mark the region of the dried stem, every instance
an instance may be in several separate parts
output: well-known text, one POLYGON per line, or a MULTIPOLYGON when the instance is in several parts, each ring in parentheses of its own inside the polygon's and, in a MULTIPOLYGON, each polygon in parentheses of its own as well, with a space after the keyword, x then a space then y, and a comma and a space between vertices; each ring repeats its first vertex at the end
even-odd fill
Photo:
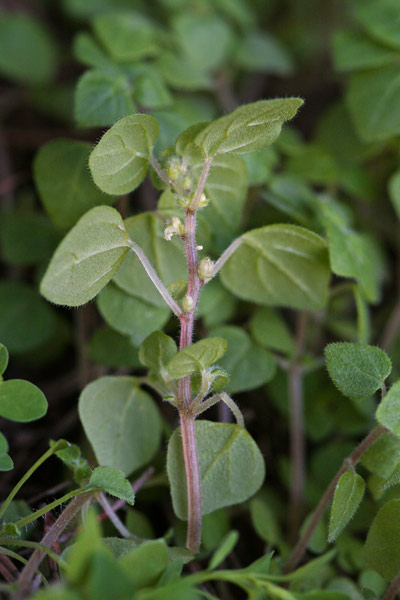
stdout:
POLYGON ((299 312, 296 327, 296 355, 291 363, 288 374, 290 409, 290 446, 291 468, 289 523, 290 538, 293 540, 296 538, 301 521, 305 481, 305 445, 304 424, 303 391, 303 374, 301 365, 299 364, 303 351, 306 326, 308 316, 306 312, 299 312))
POLYGON ((400 589, 400 572, 392 582, 386 592, 383 598, 383 600, 395 600, 396 596, 400 589))
POLYGON ((386 428, 379 425, 370 432, 344 461, 342 465, 334 477, 320 500, 306 529, 294 549, 285 567, 285 573, 289 573, 295 568, 302 558, 306 550, 308 544, 315 530, 322 518, 326 509, 331 502, 337 483, 340 478, 348 469, 353 467, 357 464, 364 453, 381 435, 388 432, 386 428))
MULTIPOLYGON (((42 539, 41 544, 50 549, 56 541, 82 507, 93 497, 94 493, 92 491, 75 497, 68 505, 51 527, 42 539)), ((43 559, 46 556, 43 550, 36 549, 33 553, 28 562, 22 570, 18 580, 18 590, 12 600, 20 600, 28 593, 31 581, 43 559)))

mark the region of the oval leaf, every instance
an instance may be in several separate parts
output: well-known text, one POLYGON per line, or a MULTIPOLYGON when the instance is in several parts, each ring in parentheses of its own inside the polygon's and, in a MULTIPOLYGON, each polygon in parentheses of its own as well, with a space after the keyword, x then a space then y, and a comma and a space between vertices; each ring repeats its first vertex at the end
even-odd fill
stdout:
POLYGON ((133 505, 135 497, 132 487, 129 481, 125 478, 123 473, 119 470, 108 466, 101 466, 94 469, 91 475, 87 488, 90 489, 96 488, 104 490, 111 495, 127 501, 131 505, 133 505))
POLYGON ((0 377, 4 373, 8 365, 8 353, 7 349, 4 345, 0 343, 0 377))
POLYGON ((398 573, 400 569, 400 547, 399 543, 400 535, 400 500, 398 499, 389 502, 382 507, 377 514, 370 528, 363 550, 363 556, 367 563, 383 577, 388 580, 392 580, 398 573))
POLYGON ((195 143, 207 157, 230 152, 241 154, 262 149, 272 144, 278 137, 284 122, 294 117, 298 109, 304 102, 299 98, 285 98, 287 99, 264 100, 242 106, 231 113, 212 122, 196 136, 195 143))
MULTIPOLYGON (((202 513, 207 514, 219 508, 243 502, 255 494, 262 484, 265 474, 265 467, 263 458, 257 445, 244 428, 232 424, 216 423, 203 420, 196 421, 195 425, 201 477, 202 513)), ((172 501, 175 513, 181 519, 187 520, 187 499, 186 482, 181 433, 178 427, 170 438, 167 457, 167 470, 171 488, 172 501)))
POLYGON ((48 405, 45 397, 41 390, 33 384, 28 381, 17 379, 11 380, 0 382, 0 416, 4 418, 19 422, 27 422, 36 420, 42 417, 46 414, 48 405))
POLYGON ((381 387, 391 371, 391 363, 390 359, 384 351, 377 347, 363 344, 357 344, 343 342, 330 344, 325 348, 326 363, 327 369, 332 380, 341 393, 350 398, 355 399, 367 398, 377 391, 381 387))
POLYGON ((227 343, 222 337, 215 337, 202 340, 184 348, 173 356, 168 365, 168 371, 171 378, 178 379, 187 376, 205 369, 215 363, 225 352, 227 348, 227 343))
POLYGON ((249 231, 242 236, 243 242, 223 268, 221 274, 224 285, 238 297, 264 305, 283 306, 298 309, 319 310, 326 304, 330 273, 328 256, 326 243, 320 236, 301 227, 290 225, 272 225, 249 231), (246 276, 246 286, 242 284, 246 276))
POLYGON ((390 389, 381 402, 376 412, 377 421, 392 432, 396 436, 400 437, 400 381, 397 381, 390 389))
POLYGON ((117 377, 105 376, 91 383, 83 390, 79 400, 79 415, 87 436, 92 445, 99 464, 103 466, 111 466, 122 471, 126 476, 147 463, 157 451, 159 445, 161 432, 161 422, 158 410, 152 398, 138 387, 135 379, 131 377, 117 377))
POLYGON ((146 338, 142 344, 139 351, 139 359, 143 365, 158 372, 159 372, 166 368, 169 362, 176 353, 177 351, 177 347, 175 341, 169 336, 160 331, 155 331, 146 338))
POLYGON ((158 122, 150 115, 137 114, 122 118, 105 133, 91 154, 89 160, 89 166, 95 183, 106 193, 119 195, 128 193, 138 187, 145 177, 152 150, 158 136, 158 122))
POLYGON ((331 511, 329 527, 328 541, 333 542, 340 534, 357 511, 363 497, 365 489, 365 483, 362 477, 352 470, 343 474, 340 478, 336 486, 331 511))
POLYGON ((71 306, 79 306, 94 298, 97 294, 110 280, 116 272, 129 248, 129 240, 121 216, 115 209, 105 206, 101 206, 93 209, 84 215, 67 235, 57 249, 53 257, 41 283, 40 291, 47 299, 56 304, 71 306))

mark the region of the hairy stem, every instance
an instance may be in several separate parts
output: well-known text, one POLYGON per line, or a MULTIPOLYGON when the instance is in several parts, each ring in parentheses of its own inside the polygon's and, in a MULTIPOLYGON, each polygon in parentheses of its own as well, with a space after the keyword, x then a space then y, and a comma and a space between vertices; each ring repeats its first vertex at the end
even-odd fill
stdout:
POLYGON ((386 592, 383 598, 383 600, 395 600, 396 596, 400 589, 400 572, 392 582, 386 592))
MULTIPOLYGON (((68 525, 79 511, 91 498, 95 492, 91 491, 76 497, 72 500, 58 518, 53 524, 43 538, 41 544, 50 549, 68 525)), ((13 600, 19 600, 24 597, 29 590, 30 583, 45 555, 44 551, 40 549, 36 549, 25 566, 20 575, 18 581, 18 592, 14 595, 13 600)))
POLYGON ((141 262, 147 274, 166 303, 175 315, 179 318, 182 314, 182 310, 178 303, 174 300, 163 283, 158 276, 155 270, 151 264, 149 260, 141 248, 134 242, 131 239, 129 243, 131 248, 135 253, 141 262))
POLYGON ((315 530, 322 518, 326 510, 332 499, 337 483, 341 476, 350 468, 355 466, 359 461, 366 450, 383 434, 389 432, 386 428, 379 425, 370 432, 344 461, 342 465, 333 478, 319 502, 307 527, 294 549, 285 567, 285 572, 289 573, 295 568, 302 558, 306 550, 308 544, 315 530))
POLYGON ((307 312, 299 312, 296 327, 296 355, 291 363, 288 374, 290 409, 290 447, 291 469, 290 496, 289 521, 289 533, 292 540, 296 539, 302 516, 302 509, 305 480, 305 446, 304 423, 303 392, 303 375, 302 368, 299 361, 303 352, 305 332, 307 321, 307 312))

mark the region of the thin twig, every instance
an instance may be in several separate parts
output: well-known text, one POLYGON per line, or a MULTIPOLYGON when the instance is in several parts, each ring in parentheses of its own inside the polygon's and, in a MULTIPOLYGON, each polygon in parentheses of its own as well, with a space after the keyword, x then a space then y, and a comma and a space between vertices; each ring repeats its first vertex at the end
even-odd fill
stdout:
POLYGON ((308 525, 293 551, 285 567, 284 572, 289 573, 295 568, 302 558, 306 550, 308 544, 315 530, 322 518, 333 496, 337 483, 340 478, 350 467, 354 467, 357 464, 364 453, 379 437, 389 431, 384 427, 379 425, 370 432, 344 461, 342 465, 333 478, 330 483, 313 513, 312 517, 308 525))
POLYGON ((213 271, 213 278, 217 274, 227 261, 243 242, 243 237, 238 237, 230 244, 215 263, 213 271))
POLYGON ((384 598, 383 596, 383 600, 395 600, 396 596, 400 589, 400 573, 399 573, 392 582, 386 592, 384 598))
POLYGON ((108 517, 122 537, 130 539, 134 538, 133 534, 128 530, 119 518, 114 509, 114 508, 108 501, 103 492, 98 495, 98 501, 104 510, 108 517))

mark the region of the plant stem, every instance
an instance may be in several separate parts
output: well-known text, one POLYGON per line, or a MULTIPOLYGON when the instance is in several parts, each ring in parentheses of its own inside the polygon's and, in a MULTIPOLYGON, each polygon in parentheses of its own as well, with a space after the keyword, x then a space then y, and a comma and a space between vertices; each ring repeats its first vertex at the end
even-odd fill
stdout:
POLYGON ((215 276, 227 261, 243 242, 243 237, 238 237, 230 244, 222 254, 218 260, 214 263, 213 277, 215 276))
MULTIPOLYGON (((90 491, 76 497, 72 500, 46 533, 41 542, 42 545, 51 548, 61 534, 70 523, 78 512, 90 499, 96 492, 90 491)), ((45 555, 43 550, 36 549, 33 553, 28 562, 22 571, 18 580, 18 590, 12 600, 20 600, 28 592, 30 583, 45 555)))
POLYGON ((392 582, 386 592, 383 598, 383 600, 395 600, 396 596, 400 589, 400 573, 399 573, 392 582))
POLYGON ((42 544, 37 542, 18 539, 6 538, 0 538, 0 545, 5 545, 3 546, 11 545, 30 548, 37 549, 44 552, 46 554, 55 562, 60 566, 65 567, 66 563, 57 553, 53 551, 48 547, 42 544))
POLYGON ((333 478, 319 502, 307 527, 294 549, 285 567, 284 572, 289 573, 295 568, 302 558, 309 542, 315 530, 323 516, 325 511, 332 499, 337 483, 340 478, 349 468, 353 467, 357 464, 364 453, 381 435, 389 431, 384 427, 379 425, 370 432, 344 461, 342 465, 333 478))
POLYGON ((289 533, 292 540, 296 539, 302 516, 302 509, 305 480, 305 447, 304 424, 303 391, 303 377, 302 368, 299 361, 303 352, 305 332, 307 323, 308 314, 303 311, 298 314, 296 329, 296 354, 290 365, 288 373, 290 408, 290 447, 291 469, 290 496, 289 521, 289 533))
POLYGON ((2 518, 7 509, 9 505, 20 489, 24 484, 37 469, 50 457, 56 452, 58 448, 55 444, 53 447, 48 449, 28 470, 19 481, 11 491, 7 498, 2 504, 0 510, 0 519, 2 518))
POLYGON ((156 272, 151 264, 149 260, 143 251, 134 241, 130 240, 129 244, 131 248, 135 253, 138 257, 142 264, 147 274, 151 280, 166 303, 175 315, 179 318, 182 314, 182 310, 178 303, 173 299, 171 295, 158 276, 156 272))

